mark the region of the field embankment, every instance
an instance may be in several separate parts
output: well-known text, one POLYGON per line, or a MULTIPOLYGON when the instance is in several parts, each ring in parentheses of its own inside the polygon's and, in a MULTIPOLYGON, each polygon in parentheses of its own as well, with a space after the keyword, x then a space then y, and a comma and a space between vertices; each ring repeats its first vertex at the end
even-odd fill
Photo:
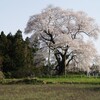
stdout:
POLYGON ((72 76, 62 77, 54 77, 40 78, 30 78, 16 79, 4 79, 0 80, 0 84, 4 85, 2 84, 4 84, 8 85, 6 84, 95 84, 93 85, 99 84, 100 86, 100 77, 93 77, 79 76, 74 76, 70 75, 72 76))

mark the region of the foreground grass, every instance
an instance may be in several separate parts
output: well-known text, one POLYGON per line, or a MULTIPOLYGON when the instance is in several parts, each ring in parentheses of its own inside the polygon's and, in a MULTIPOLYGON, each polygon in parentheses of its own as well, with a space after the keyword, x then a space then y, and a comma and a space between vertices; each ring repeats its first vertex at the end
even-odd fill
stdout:
POLYGON ((84 84, 86 85, 82 84, 54 84, 32 85, 27 85, 23 84, 25 85, 0 85, 0 100, 100 100, 100 85, 94 85, 84 84))

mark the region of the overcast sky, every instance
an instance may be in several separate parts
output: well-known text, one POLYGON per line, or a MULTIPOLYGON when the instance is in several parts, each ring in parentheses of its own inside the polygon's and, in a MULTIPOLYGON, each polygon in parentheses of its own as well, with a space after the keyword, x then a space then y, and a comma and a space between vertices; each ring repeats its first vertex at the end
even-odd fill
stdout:
MULTIPOLYGON (((81 10, 85 12, 91 17, 95 19, 99 26, 100 24, 100 0, 0 0, 0 31, 4 31, 7 35, 10 31, 11 32, 14 34, 18 29, 22 30, 22 32, 24 32, 24 28, 26 27, 26 24, 30 16, 38 13, 43 9, 49 5, 51 5, 60 7, 64 9, 72 9, 76 11, 80 11, 81 10)), ((97 40, 95 44, 96 44, 96 47, 99 52, 100 52, 100 37, 99 40, 97 40)), ((23 36, 26 37, 24 33, 23 34, 23 36)))

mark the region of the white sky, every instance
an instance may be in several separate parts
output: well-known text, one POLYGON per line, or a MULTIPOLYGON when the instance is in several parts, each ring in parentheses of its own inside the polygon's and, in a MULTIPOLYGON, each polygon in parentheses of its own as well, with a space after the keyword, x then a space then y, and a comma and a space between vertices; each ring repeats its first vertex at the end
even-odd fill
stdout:
MULTIPOLYGON (((99 26, 100 24, 100 12, 99 14, 100 6, 100 0, 0 0, 0 31, 4 31, 7 35, 10 31, 11 32, 14 34, 18 29, 22 30, 22 32, 24 32, 24 28, 26 27, 26 24, 30 16, 40 12, 42 12, 40 11, 49 5, 58 6, 64 9, 72 9, 76 11, 80 11, 81 10, 85 12, 91 17, 95 19, 99 26)), ((100 55, 100 37, 95 43, 96 47, 99 52, 100 55)), ((27 36, 23 33, 23 36, 25 37, 27 36)))

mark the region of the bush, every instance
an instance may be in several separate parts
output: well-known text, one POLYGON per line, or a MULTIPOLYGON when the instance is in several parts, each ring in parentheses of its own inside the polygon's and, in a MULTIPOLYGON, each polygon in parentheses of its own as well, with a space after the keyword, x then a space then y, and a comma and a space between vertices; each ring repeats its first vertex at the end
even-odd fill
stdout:
POLYGON ((4 78, 4 75, 2 71, 0 71, 0 80, 4 78))

